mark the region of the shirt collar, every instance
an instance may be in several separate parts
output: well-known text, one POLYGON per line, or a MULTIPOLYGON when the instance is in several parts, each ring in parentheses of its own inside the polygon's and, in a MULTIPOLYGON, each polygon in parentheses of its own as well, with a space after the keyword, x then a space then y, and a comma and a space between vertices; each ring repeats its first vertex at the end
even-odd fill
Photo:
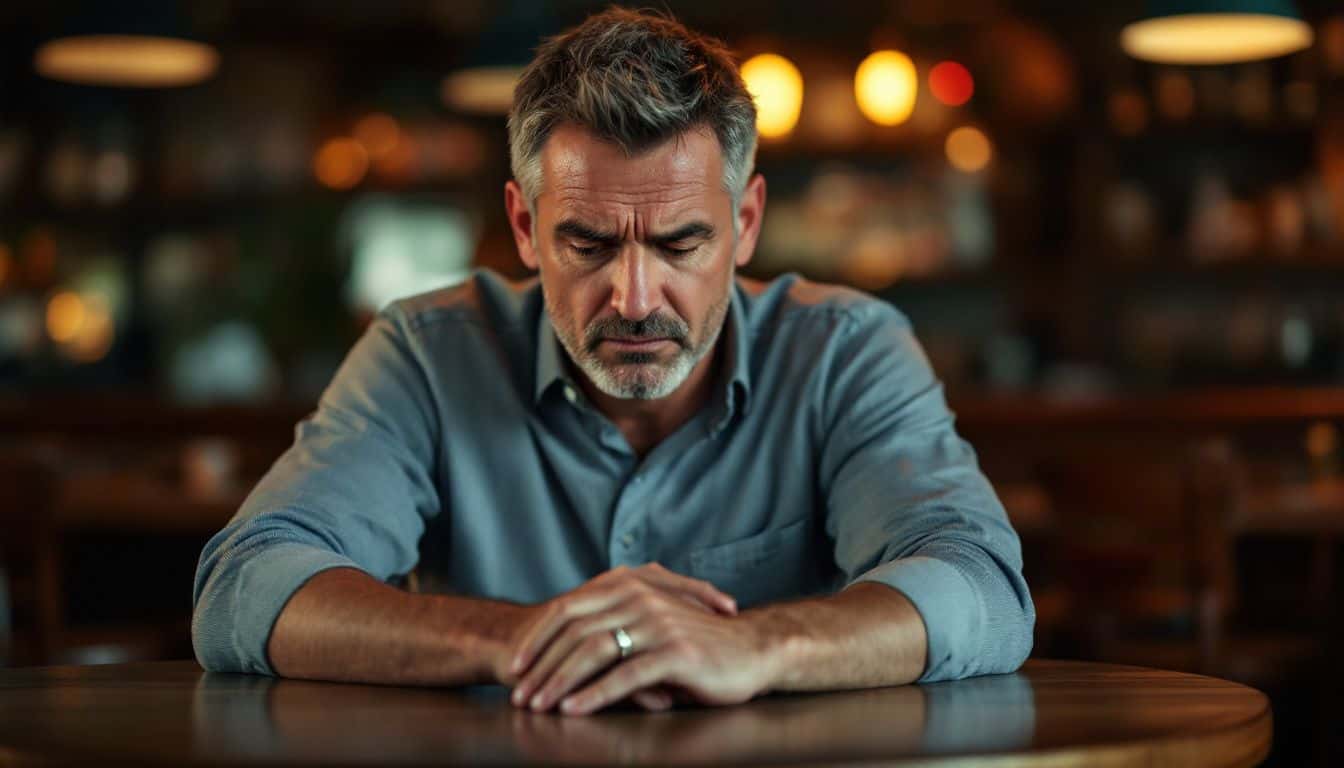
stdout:
MULTIPOLYGON (((711 431, 716 433, 725 426, 735 412, 747 413, 751 389, 749 344, 751 335, 746 319, 741 288, 735 281, 730 296, 730 306, 719 342, 725 345, 725 369, 733 372, 728 381, 716 394, 714 402, 720 404, 721 414, 714 421, 711 431)), ((543 301, 537 326, 536 374, 534 390, 534 404, 539 403, 548 390, 558 383, 573 385, 563 363, 565 353, 556 335, 543 301)))
POLYGON ((569 379, 562 363, 562 348, 556 335, 543 302, 539 315, 537 329, 536 376, 534 394, 534 404, 540 402, 547 390, 557 383, 568 383, 569 379))

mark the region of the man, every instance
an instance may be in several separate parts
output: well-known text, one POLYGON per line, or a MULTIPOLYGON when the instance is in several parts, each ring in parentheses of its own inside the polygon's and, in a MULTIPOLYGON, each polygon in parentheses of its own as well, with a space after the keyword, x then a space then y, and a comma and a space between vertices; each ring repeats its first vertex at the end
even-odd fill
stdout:
POLYGON ((764 692, 889 685, 1013 671, 1029 653, 1035 613, 1021 571, 1019 542, 968 446, 956 435, 938 383, 901 314, 868 296, 787 276, 766 285, 734 277, 752 256, 765 208, 765 181, 753 171, 755 110, 726 49, 667 18, 613 9, 544 44, 518 84, 508 126, 513 174, 504 201, 521 258, 540 278, 518 286, 481 271, 464 285, 397 302, 381 313, 350 354, 313 414, 228 527, 206 544, 196 576, 193 640, 205 668, 338 680, 433 685, 496 682, 511 686, 516 705, 578 715, 626 700, 657 710, 682 699, 711 704, 740 703, 764 692), (417 593, 388 585, 414 569, 425 588, 417 593))

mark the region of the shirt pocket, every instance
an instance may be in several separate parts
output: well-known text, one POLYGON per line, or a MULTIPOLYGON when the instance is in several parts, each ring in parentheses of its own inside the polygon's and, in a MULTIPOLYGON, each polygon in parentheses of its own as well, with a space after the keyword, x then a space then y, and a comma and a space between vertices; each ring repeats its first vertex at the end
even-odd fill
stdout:
POLYGON ((813 527, 811 518, 803 519, 744 538, 692 551, 689 555, 689 568, 693 576, 708 581, 735 598, 741 608, 771 601, 801 596, 817 590, 810 577, 817 571, 812 543, 813 527))

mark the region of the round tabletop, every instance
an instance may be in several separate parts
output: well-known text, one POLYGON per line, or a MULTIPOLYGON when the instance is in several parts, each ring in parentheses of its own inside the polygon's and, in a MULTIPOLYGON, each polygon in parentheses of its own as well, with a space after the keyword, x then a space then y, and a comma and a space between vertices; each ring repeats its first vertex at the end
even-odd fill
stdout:
POLYGON ((1269 752, 1272 720, 1267 697, 1251 688, 1212 678, 1142 668, 1078 662, 1031 660, 1018 673, 934 684, 802 695, 773 695, 731 708, 685 708, 659 713, 615 709, 584 717, 532 713, 509 706, 505 688, 430 689, 339 684, 205 673, 192 661, 105 666, 0 670, 0 764, 87 762, 202 764, 405 763, 470 764, 731 764, 736 765, 873 763, 946 766, 973 757, 978 766, 1254 765, 1269 752))

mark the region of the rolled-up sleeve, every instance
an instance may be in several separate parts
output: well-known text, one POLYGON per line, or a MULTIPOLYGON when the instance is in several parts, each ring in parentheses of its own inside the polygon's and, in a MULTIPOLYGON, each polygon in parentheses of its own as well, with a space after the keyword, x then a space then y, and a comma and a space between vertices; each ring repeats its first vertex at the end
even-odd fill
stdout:
POLYGON ((197 567, 193 592, 192 637, 197 659, 207 670, 274 674, 265 650, 272 627, 288 599, 313 575, 334 567, 356 567, 381 580, 408 572, 416 563, 418 542, 426 519, 440 512, 435 476, 439 424, 429 383, 403 313, 394 305, 380 314, 353 348, 322 397, 316 411, 297 426, 294 443, 270 469, 229 524, 206 544, 197 567))
POLYGON ((839 342, 831 349, 825 398, 827 431, 820 464, 821 480, 827 503, 827 530, 835 544, 835 557, 848 582, 872 581, 885 584, 903 593, 919 611, 928 636, 927 662, 921 683, 1016 671, 1030 653, 1036 612, 1022 574, 1021 544, 970 446, 958 436, 941 388, 905 317, 887 304, 871 302, 847 309, 839 342))

